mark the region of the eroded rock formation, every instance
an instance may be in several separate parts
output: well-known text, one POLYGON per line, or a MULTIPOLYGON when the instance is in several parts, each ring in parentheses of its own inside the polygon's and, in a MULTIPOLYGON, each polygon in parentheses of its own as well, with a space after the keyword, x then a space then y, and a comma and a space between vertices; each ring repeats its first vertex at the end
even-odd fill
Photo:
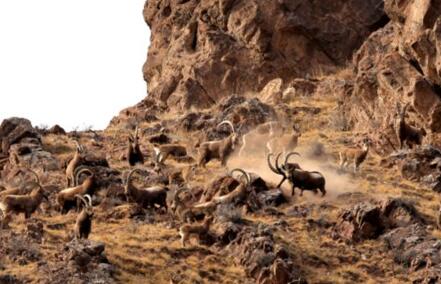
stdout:
POLYGON ((378 0, 322 1, 316 2, 301 0, 292 1, 282 0, 263 1, 249 0, 212 0, 208 1, 182 0, 149 0, 145 5, 144 16, 152 31, 151 44, 144 70, 144 77, 148 84, 148 93, 163 104, 187 110, 191 107, 206 108, 228 95, 235 93, 241 94, 251 91, 260 91, 271 79, 280 78, 288 84, 292 79, 320 73, 325 73, 336 66, 344 64, 370 33, 387 23, 388 19, 383 12, 382 1, 378 0))

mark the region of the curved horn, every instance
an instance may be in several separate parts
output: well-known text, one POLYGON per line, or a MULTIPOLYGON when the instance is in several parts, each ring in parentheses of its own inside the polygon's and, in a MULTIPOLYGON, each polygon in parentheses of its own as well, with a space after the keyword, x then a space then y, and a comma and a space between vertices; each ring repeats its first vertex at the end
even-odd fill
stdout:
POLYGON ((79 179, 82 173, 86 172, 90 174, 92 177, 94 174, 89 168, 82 166, 84 167, 80 167, 76 168, 75 173, 75 184, 74 184, 75 186, 79 184, 79 179))
POLYGON ((81 152, 85 149, 79 144, 80 143, 76 140, 74 140, 74 142, 78 151, 81 152))
POLYGON ((276 168, 279 173, 283 174, 283 170, 281 168, 279 164, 279 160, 282 153, 279 153, 276 158, 275 165, 276 168))
POLYGON ((137 168, 132 170, 131 170, 128 175, 126 180, 126 184, 129 184, 131 181, 131 177, 132 179, 133 174, 137 173, 141 173, 142 171, 141 169, 137 168))
POLYGON ((136 140, 138 137, 139 128, 138 124, 135 129, 135 133, 134 136, 136 140))
POLYGON ((232 131, 232 133, 236 133, 235 132, 234 126, 232 122, 228 120, 225 120, 221 122, 216 126, 219 127, 224 124, 226 124, 230 126, 232 131))
POLYGON ((279 172, 271 163, 271 156, 273 156, 272 152, 271 154, 270 152, 267 156, 267 161, 268 165, 271 170, 272 171, 277 174, 280 174, 280 170, 279 172))
POLYGON ((296 155, 300 157, 301 155, 297 152, 292 152, 288 153, 285 159, 284 168, 287 169, 287 165, 290 157, 294 155, 296 155))
POLYGON ((86 207, 88 207, 88 203, 87 202, 83 196, 76 194, 75 197, 79 199, 83 202, 86 207))
POLYGON ((92 199, 90 195, 89 194, 85 194, 84 197, 84 198, 88 200, 88 207, 92 207, 92 199))
POLYGON ((233 169, 230 173, 231 176, 233 176, 233 173, 237 171, 238 172, 242 173, 242 176, 245 176, 247 180, 247 184, 245 185, 249 186, 251 182, 251 178, 249 174, 250 173, 248 173, 242 169, 238 168, 233 169))

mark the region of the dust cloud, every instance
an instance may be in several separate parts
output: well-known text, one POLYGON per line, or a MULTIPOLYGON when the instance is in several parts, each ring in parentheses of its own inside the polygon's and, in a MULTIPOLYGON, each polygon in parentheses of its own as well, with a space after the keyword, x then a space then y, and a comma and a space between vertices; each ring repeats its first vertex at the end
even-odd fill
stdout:
MULTIPOLYGON (((324 199, 329 200, 335 199, 339 194, 354 192, 359 188, 349 173, 345 173, 340 170, 336 159, 327 153, 323 153, 318 156, 310 155, 313 151, 314 143, 309 143, 309 146, 301 145, 294 150, 302 156, 292 156, 289 161, 299 163, 302 169, 310 171, 318 171, 322 173, 326 180, 326 187, 327 193, 324 199)), ((276 174, 270 170, 267 164, 266 150, 265 145, 268 138, 261 135, 255 139, 250 139, 245 150, 239 157, 240 146, 235 151, 227 163, 230 170, 236 168, 241 168, 250 172, 255 173, 268 182, 277 185, 280 181, 282 177, 276 174)), ((302 198, 311 201, 315 200, 319 201, 323 200, 320 193, 316 194, 310 191, 305 191, 302 198)), ((286 192, 291 192, 290 183, 286 181, 282 187, 286 192)), ((285 155, 281 155, 280 163, 284 163, 285 155)), ((274 165, 275 155, 272 155, 272 162, 274 165)), ((298 188, 295 193, 298 197, 299 192, 298 188)))

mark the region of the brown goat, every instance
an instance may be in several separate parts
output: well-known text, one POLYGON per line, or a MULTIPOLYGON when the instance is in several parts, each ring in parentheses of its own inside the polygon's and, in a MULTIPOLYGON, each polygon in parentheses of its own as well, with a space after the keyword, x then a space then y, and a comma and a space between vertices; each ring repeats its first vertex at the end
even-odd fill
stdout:
POLYGON ((84 148, 76 141, 74 141, 76 145, 76 151, 74 157, 70 161, 67 166, 66 169, 66 187, 75 186, 74 181, 75 183, 75 171, 79 164, 80 164, 82 157, 83 152, 84 154, 84 148))
POLYGON ((90 233, 91 233, 92 225, 93 210, 92 203, 92 199, 90 195, 86 194, 84 198, 80 195, 76 195, 76 199, 77 198, 82 201, 84 205, 83 209, 79 214, 76 219, 76 224, 75 222, 74 230, 75 238, 78 239, 87 239, 90 233), (84 199, 87 198, 88 202, 84 199))
POLYGON ((40 181, 37 174, 35 173, 38 179, 36 183, 37 189, 35 189, 28 195, 6 195, 0 202, 0 211, 2 211, 3 218, 2 222, 1 227, 7 226, 9 219, 13 213, 18 214, 23 213, 26 219, 30 218, 32 214, 36 211, 39 206, 44 198, 48 201, 48 197, 44 193, 43 187, 41 186, 40 181))
POLYGON ((213 159, 219 159, 224 167, 226 165, 226 161, 233 150, 234 150, 237 138, 237 134, 235 131, 233 124, 229 121, 222 121, 218 126, 218 127, 224 124, 228 124, 231 128, 232 132, 229 136, 221 140, 212 141, 204 142, 200 144, 198 165, 205 168, 206 163, 213 159))
POLYGON ((201 224, 186 224, 181 226, 179 230, 179 233, 181 237, 181 243, 183 247, 185 247, 185 243, 189 240, 192 235, 197 235, 199 238, 202 234, 206 234, 209 230, 210 225, 213 221, 213 217, 211 215, 210 217, 206 217, 203 223, 201 224))
POLYGON ((342 169, 346 167, 351 163, 353 164, 353 169, 354 173, 358 171, 358 169, 362 163, 366 160, 369 150, 370 142, 367 138, 363 140, 362 148, 360 149, 348 149, 339 153, 340 161, 340 168, 342 169))
POLYGON ((140 149, 138 131, 139 133, 139 129, 137 125, 135 131, 134 135, 130 134, 129 135, 128 139, 127 156, 127 160, 130 166, 133 166, 139 163, 139 164, 143 164, 144 162, 144 158, 142 153, 140 149))
POLYGON ((414 127, 410 125, 405 121, 405 117, 406 111, 410 103, 407 103, 400 113, 400 108, 397 103, 397 114, 399 115, 399 119, 396 128, 396 132, 399 144, 401 150, 406 143, 410 149, 415 145, 421 145, 424 138, 427 134, 424 128, 419 129, 414 127))
POLYGON ((95 174, 89 169, 85 167, 79 167, 76 171, 75 180, 75 184, 78 184, 79 182, 80 175, 85 172, 89 173, 89 176, 79 185, 61 190, 56 197, 57 203, 60 208, 61 214, 66 214, 71 208, 76 206, 78 211, 79 208, 76 195, 80 195, 91 194, 95 179, 95 174))
POLYGON ((168 189, 163 186, 155 186, 143 189, 137 188, 133 183, 132 178, 133 174, 138 173, 143 171, 139 169, 133 169, 128 175, 126 182, 125 189, 125 194, 128 201, 132 200, 137 203, 144 207, 153 207, 157 205, 163 208, 167 211, 167 193, 168 189))

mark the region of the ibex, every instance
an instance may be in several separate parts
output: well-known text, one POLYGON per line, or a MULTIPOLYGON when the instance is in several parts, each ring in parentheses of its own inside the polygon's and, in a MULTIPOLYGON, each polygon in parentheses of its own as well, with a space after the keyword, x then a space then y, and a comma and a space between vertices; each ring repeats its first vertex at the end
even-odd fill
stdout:
POLYGON ((75 170, 78 166, 80 164, 82 157, 83 152, 84 154, 84 148, 76 141, 74 141, 76 145, 76 150, 75 154, 73 158, 68 164, 66 168, 66 181, 67 187, 74 186, 75 176, 75 170))
POLYGON ((81 173, 88 173, 89 175, 82 183, 81 185, 76 185, 76 186, 64 189, 59 192, 56 197, 57 203, 59 206, 62 214, 66 214, 70 209, 76 205, 78 211, 79 208, 76 195, 80 195, 91 194, 94 184, 95 178, 95 174, 89 169, 85 167, 79 167, 76 171, 75 180, 75 184, 78 184, 81 173))
POLYGON ((164 144, 166 145, 161 145, 157 147, 154 147, 155 156, 158 163, 164 163, 169 156, 171 155, 175 157, 182 157, 187 155, 187 151, 185 147, 181 145, 175 144, 164 144))
POLYGON ((199 158, 198 162, 199 166, 204 167, 210 160, 215 159, 219 159, 224 167, 226 165, 226 161, 230 154, 234 150, 237 138, 237 134, 232 123, 228 120, 220 123, 218 127, 224 124, 231 126, 232 133, 227 137, 221 140, 212 141, 200 143, 199 154, 199 158))
POLYGON ((206 234, 209 230, 210 226, 213 221, 213 217, 211 215, 210 217, 206 217, 202 224, 186 224, 181 226, 179 230, 179 233, 181 237, 181 241, 182 247, 185 247, 186 242, 189 240, 190 236, 194 235, 201 236, 202 234, 206 234))
POLYGON ((140 149, 138 131, 139 133, 139 128, 137 125, 135 131, 134 135, 130 134, 129 135, 128 140, 127 157, 126 157, 128 162, 130 166, 133 166, 139 163, 142 164, 144 163, 144 158, 142 153, 140 149))
POLYGON ((369 139, 364 139, 363 141, 362 148, 360 149, 347 149, 346 151, 342 151, 339 153, 340 161, 340 168, 342 169, 346 167, 351 163, 352 163, 354 172, 355 174, 358 170, 361 164, 366 160, 369 150, 370 143, 369 139))
POLYGON ((399 141, 400 149, 402 149, 404 144, 407 143, 408 147, 412 148, 414 144, 421 145, 425 136, 427 134, 424 128, 419 129, 414 127, 410 125, 405 121, 405 117, 406 111, 410 103, 407 103, 404 108, 400 111, 399 103, 397 106, 397 114, 399 115, 399 119, 396 127, 396 131, 397 137, 399 141))
MULTIPOLYGON (((296 187, 300 189, 300 196, 302 196, 304 190, 310 190, 316 193, 318 188, 321 192, 323 197, 326 193, 325 186, 325 177, 319 172, 315 171, 311 171, 313 172, 302 170, 296 167, 290 169, 287 163, 282 167, 279 166, 278 158, 276 159, 275 168, 271 163, 270 156, 271 158, 272 154, 268 154, 267 159, 268 165, 271 170, 275 173, 283 177, 282 181, 279 183, 278 188, 282 185, 284 181, 288 179, 291 184, 292 188, 292 194, 294 195, 296 187)), ((297 152, 296 154, 300 156, 297 152)))
POLYGON ((34 173, 37 178, 37 182, 33 184, 36 185, 38 189, 34 189, 29 195, 6 195, 0 202, 0 211, 2 211, 3 219, 1 226, 2 228, 8 224, 10 216, 14 213, 16 214, 23 213, 26 219, 30 218, 32 214, 36 211, 44 197, 48 202, 48 198, 45 194, 37 174, 34 171, 34 173))
POLYGON ((92 227, 92 220, 93 214, 92 199, 90 195, 86 194, 84 198, 80 195, 76 195, 75 197, 79 199, 83 202, 84 206, 82 211, 79 214, 76 219, 76 224, 75 222, 74 230, 75 238, 78 239, 87 239, 91 231, 92 227), (87 198, 88 202, 84 199, 87 198))

